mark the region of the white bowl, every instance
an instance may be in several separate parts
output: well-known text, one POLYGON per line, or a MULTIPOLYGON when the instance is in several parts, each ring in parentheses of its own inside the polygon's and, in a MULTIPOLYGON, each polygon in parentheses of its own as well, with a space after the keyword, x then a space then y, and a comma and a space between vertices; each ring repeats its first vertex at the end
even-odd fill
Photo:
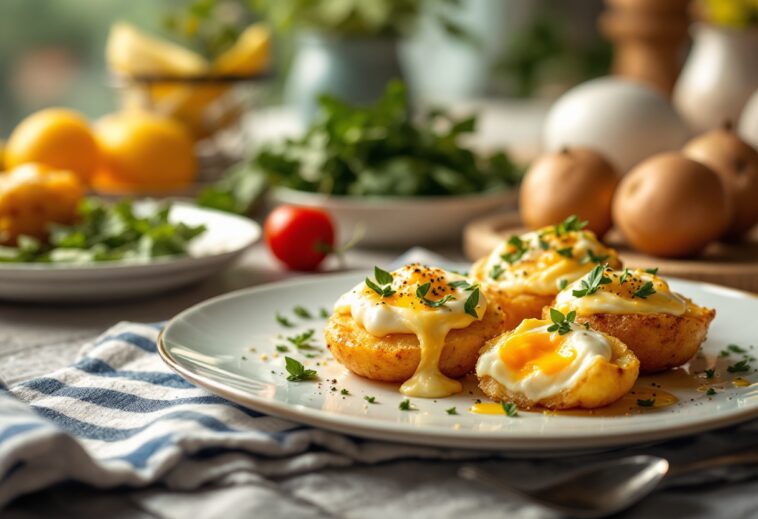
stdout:
MULTIPOLYGON (((130 261, 115 261, 86 264, 0 263, 0 300, 54 303, 117 300, 158 293, 197 282, 223 270, 260 238, 260 227, 254 222, 246 218, 181 202, 174 202, 168 219, 173 222, 181 222, 191 225, 206 225, 207 230, 188 244, 188 254, 184 256, 161 257, 142 262, 130 261)), ((147 200, 135 202, 135 212, 142 213, 154 210, 155 202, 147 200)))
POLYGON ((351 239, 357 228, 362 226, 364 233, 359 246, 380 247, 395 247, 422 246, 454 241, 460 239, 463 227, 473 219, 494 212, 514 209, 517 198, 517 189, 513 188, 492 193, 456 196, 412 197, 370 197, 336 196, 294 190, 286 188, 275 188, 269 191, 268 205, 289 204, 323 209, 331 215, 337 225, 339 243, 351 239))

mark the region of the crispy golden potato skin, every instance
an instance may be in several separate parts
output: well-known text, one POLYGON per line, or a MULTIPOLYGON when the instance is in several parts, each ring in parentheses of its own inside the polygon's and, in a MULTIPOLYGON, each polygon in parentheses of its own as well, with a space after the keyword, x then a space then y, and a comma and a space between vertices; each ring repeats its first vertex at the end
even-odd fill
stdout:
MULTIPOLYGON (((325 330, 326 345, 337 361, 356 374, 373 380, 391 382, 403 382, 411 378, 417 367, 420 359, 419 341, 414 334, 390 334, 383 337, 376 337, 357 324, 349 314, 333 314, 328 321, 325 330)), ((440 360, 440 371, 449 377, 458 378, 472 371, 478 358, 478 352, 486 341, 500 333, 502 318, 498 309, 490 304, 482 320, 474 322, 466 328, 452 330, 448 333, 440 360)))
MULTIPOLYGON (((692 310, 681 316, 660 313, 646 314, 613 314, 607 313, 576 317, 576 322, 588 322, 592 328, 617 338, 627 345, 640 360, 640 373, 647 374, 659 372, 679 366, 687 362, 695 355, 706 338, 708 328, 715 315, 715 310, 696 306, 688 302, 692 310)), ((543 316, 548 314, 550 308, 545 308, 543 316)))
MULTIPOLYGON (((612 357, 610 362, 599 360, 592 364, 573 387, 565 389, 556 395, 536 401, 531 400, 522 394, 509 391, 492 377, 486 376, 480 378, 479 385, 483 392, 492 400, 513 402, 523 409, 528 409, 539 406, 554 410, 577 408, 592 409, 609 405, 628 393, 636 381, 639 374, 639 362, 633 353, 619 340, 611 336, 607 336, 612 348, 612 357)), ((482 351, 494 347, 501 341, 499 337, 489 342, 482 351)))

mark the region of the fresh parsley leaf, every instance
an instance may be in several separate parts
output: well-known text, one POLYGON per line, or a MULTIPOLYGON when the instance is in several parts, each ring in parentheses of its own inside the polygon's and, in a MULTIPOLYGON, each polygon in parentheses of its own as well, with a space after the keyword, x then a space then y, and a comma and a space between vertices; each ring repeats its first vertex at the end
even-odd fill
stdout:
POLYGON ((705 373, 707 379, 709 379, 713 378, 715 374, 715 370, 713 369, 707 369, 703 372, 705 373))
POLYGON ((711 387, 712 388, 708 388, 707 392, 706 390, 706 395, 711 396, 716 395, 717 393, 715 389, 711 387))
POLYGON ((597 264, 604 264, 608 259, 610 255, 595 255, 591 249, 588 249, 586 257, 584 262, 587 263, 591 262, 597 264))
POLYGON ((564 290, 567 286, 568 284, 568 280, 566 279, 560 279, 559 282, 559 288, 560 290, 564 290))
POLYGON ((319 311, 319 317, 325 319, 329 318, 330 314, 328 310, 325 308, 321 308, 319 311))
POLYGON ((518 417, 518 408, 516 404, 512 402, 506 402, 502 401, 501 404, 502 407, 506 416, 511 417, 518 417))
POLYGON ((374 271, 375 278, 378 284, 383 285, 387 285, 393 283, 393 278, 392 274, 388 272, 383 270, 377 266, 375 266, 374 271))
POLYGON ((446 409, 446 413, 449 415, 458 415, 456 407, 452 407, 448 409, 446 409))
POLYGON ((405 411, 413 411, 417 409, 411 404, 411 403, 409 399, 404 399, 404 400, 400 402, 399 406, 398 406, 400 410, 405 411))
POLYGON ((390 297, 395 294, 395 290, 392 289, 391 285, 393 281, 393 277, 392 274, 383 270, 378 267, 375 267, 374 274, 376 282, 367 277, 365 280, 367 286, 381 297, 383 298, 390 297))
POLYGON ((342 390, 341 388, 340 394, 345 396, 349 396, 350 394, 349 390, 348 390, 344 388, 342 390))
POLYGON ((508 263, 512 264, 520 260, 527 251, 526 245, 520 237, 512 234, 507 242, 508 247, 512 249, 505 253, 501 254, 501 258, 508 263))
POLYGON ((625 267, 622 273, 619 278, 619 284, 622 285, 626 282, 630 274, 630 273, 629 269, 625 267))
POLYGON ((312 315, 311 314, 307 309, 303 307, 298 305, 293 308, 293 313, 297 316, 303 319, 312 319, 312 315))
POLYGON ((557 331, 561 336, 571 332, 571 325, 574 321, 576 316, 576 311, 570 311, 566 315, 554 308, 550 308, 550 316, 551 320, 554 324, 548 327, 547 331, 552 332, 557 331))
POLYGON ((290 328, 294 326, 294 324, 285 317, 283 316, 278 312, 274 315, 276 320, 281 326, 290 328))
POLYGON ((431 282, 427 282, 417 287, 416 295, 425 305, 433 308, 437 308, 442 306, 448 302, 455 299, 454 295, 449 294, 438 300, 431 300, 426 298, 426 295, 429 291, 431 287, 431 282))
POLYGON ((586 330, 590 330, 591 328, 591 326, 589 322, 584 322, 583 325, 586 330))
POLYGON ((657 267, 653 268, 644 269, 646 270, 644 271, 652 275, 657 275, 659 268, 657 267))
POLYGON ((471 292, 464 304, 464 311, 468 314, 477 319, 479 318, 477 311, 477 306, 479 302, 480 294, 478 287, 471 291, 471 292))
POLYGON ((314 345, 310 342, 313 340, 315 331, 314 329, 310 329, 306 331, 294 336, 286 337, 286 340, 289 342, 299 350, 311 350, 316 349, 314 345))
POLYGON ((747 350, 735 344, 729 344, 727 347, 728 350, 732 352, 740 354, 743 354, 747 353, 747 350))
POLYGON ((589 274, 589 275, 582 279, 580 285, 580 289, 571 291, 574 297, 582 297, 594 294, 603 285, 611 283, 611 279, 604 275, 605 269, 605 265, 597 265, 589 274))
POLYGON ((640 407, 653 407, 655 404, 655 399, 638 399, 636 404, 640 407))
POLYGON ((499 264, 495 264, 490 271, 488 275, 492 279, 496 281, 501 277, 504 272, 504 268, 499 264))
POLYGON ((736 363, 727 367, 727 371, 731 373, 736 373, 745 372, 749 371, 751 367, 746 359, 744 359, 736 363))
POLYGON ((653 287, 653 282, 649 281, 644 284, 638 290, 633 293, 634 296, 644 299, 656 293, 656 291, 653 287))
POLYGON ((289 352, 289 350, 288 346, 284 345, 277 345, 276 348, 277 351, 283 353, 289 352))
POLYGON ((376 404, 379 402, 376 402, 376 397, 374 396, 364 396, 364 400, 368 402, 370 404, 376 404))
POLYGON ((573 247, 564 247, 566 248, 557 249, 556 252, 560 255, 570 259, 573 258, 573 247))
POLYGON ((554 231, 557 236, 560 236, 568 232, 575 231, 579 231, 588 225, 588 221, 583 221, 579 219, 576 215, 571 215, 562 222, 558 224, 554 227, 554 231))
POLYGON ((287 378, 288 381, 305 381, 317 379, 317 371, 310 369, 305 369, 302 363, 288 356, 285 356, 285 365, 286 369, 289 374, 287 378))

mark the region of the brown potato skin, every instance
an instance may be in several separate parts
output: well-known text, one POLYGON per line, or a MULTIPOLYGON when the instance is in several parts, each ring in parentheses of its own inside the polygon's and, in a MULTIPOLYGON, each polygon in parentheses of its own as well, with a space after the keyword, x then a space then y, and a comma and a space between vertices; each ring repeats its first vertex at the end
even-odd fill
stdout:
MULTIPOLYGON (((327 347, 338 362, 354 373, 372 380, 390 382, 404 382, 414 374, 420 360, 420 350, 418 338, 412 334, 390 334, 383 337, 376 337, 357 324, 349 314, 333 314, 328 321, 324 331, 327 347)), ((450 378, 459 378, 473 370, 478 358, 478 352, 486 341, 500 333, 502 320, 499 310, 490 302, 482 320, 475 321, 466 328, 451 330, 447 335, 439 364, 441 372, 450 378)))
MULTIPOLYGON (((633 386, 639 376, 639 362, 633 353, 618 338, 607 336, 612 348, 612 357, 610 362, 596 362, 586 371, 584 375, 573 387, 565 389, 556 395, 536 401, 530 400, 524 394, 511 392, 490 376, 481 377, 479 383, 481 389, 491 400, 514 402, 519 408, 528 409, 538 406, 556 410, 577 408, 592 409, 609 405, 625 395, 633 386)), ((500 338, 495 338, 484 349, 495 347, 500 338)))
MULTIPOLYGON (((715 315, 715 310, 689 304, 694 310, 679 316, 660 313, 644 314, 616 314, 604 313, 587 316, 577 316, 575 321, 581 323, 588 322, 592 328, 617 338, 627 345, 640 361, 640 373, 647 374, 661 372, 685 364, 695 355, 706 338, 708 328, 715 315)), ((543 317, 549 315, 549 308, 544 308, 543 317)))

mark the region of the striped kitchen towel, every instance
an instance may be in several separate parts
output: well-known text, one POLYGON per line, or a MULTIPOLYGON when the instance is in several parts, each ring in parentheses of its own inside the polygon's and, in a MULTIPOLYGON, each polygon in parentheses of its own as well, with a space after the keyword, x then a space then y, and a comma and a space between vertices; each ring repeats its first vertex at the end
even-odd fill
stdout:
POLYGON ((249 410, 195 387, 168 369, 156 353, 156 341, 161 325, 122 323, 110 329, 96 341, 84 347, 76 363, 44 377, 32 379, 9 388, 0 384, 0 508, 16 497, 65 481, 79 481, 96 487, 145 486, 157 481, 170 488, 191 489, 232 476, 239 482, 241 477, 279 476, 360 462, 376 462, 404 457, 443 458, 471 457, 472 453, 363 440, 304 426, 249 410))

